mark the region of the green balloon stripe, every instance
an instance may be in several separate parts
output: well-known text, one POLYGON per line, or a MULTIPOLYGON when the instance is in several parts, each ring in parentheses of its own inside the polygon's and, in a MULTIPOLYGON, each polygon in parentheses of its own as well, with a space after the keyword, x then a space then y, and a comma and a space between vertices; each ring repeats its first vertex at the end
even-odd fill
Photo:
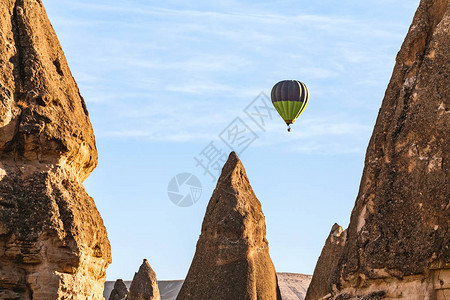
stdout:
POLYGON ((290 101, 278 101, 273 103, 275 108, 282 118, 286 121, 295 121, 296 118, 301 114, 302 110, 305 106, 306 107, 304 102, 290 101))

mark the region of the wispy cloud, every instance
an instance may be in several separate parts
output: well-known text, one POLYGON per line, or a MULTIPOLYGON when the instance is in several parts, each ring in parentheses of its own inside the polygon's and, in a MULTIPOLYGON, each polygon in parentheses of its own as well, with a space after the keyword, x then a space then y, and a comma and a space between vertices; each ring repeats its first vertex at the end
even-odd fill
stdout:
POLYGON ((192 5, 177 9, 161 4, 146 4, 138 1, 122 2, 106 2, 72 1, 66 4, 71 10, 84 12, 70 18, 68 23, 63 16, 54 23, 68 49, 67 54, 74 74, 91 111, 97 112, 94 118, 97 136, 112 139, 143 139, 152 141, 181 142, 213 139, 261 90, 269 94, 271 86, 280 79, 296 78, 305 81, 311 89, 311 100, 317 106, 308 109, 300 130, 285 140, 276 124, 268 130, 258 143, 262 145, 299 140, 314 148, 319 144, 346 143, 344 138, 357 140, 358 135, 368 137, 373 117, 353 115, 354 107, 364 108, 367 113, 375 114, 394 61, 392 53, 402 39, 405 28, 395 22, 346 14, 331 14, 306 11, 301 14, 293 12, 283 13, 267 6, 220 3, 225 9, 219 11, 206 3, 201 9, 192 5))

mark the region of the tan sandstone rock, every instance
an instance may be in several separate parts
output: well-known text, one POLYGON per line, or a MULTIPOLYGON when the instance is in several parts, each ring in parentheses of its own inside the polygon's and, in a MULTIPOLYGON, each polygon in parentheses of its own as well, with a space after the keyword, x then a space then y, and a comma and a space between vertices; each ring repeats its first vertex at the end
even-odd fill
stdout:
POLYGON ((84 190, 82 183, 97 165, 97 154, 94 136, 84 101, 72 76, 64 55, 41 1, 37 0, 0 0, 0 299, 101 299, 106 269, 111 260, 109 243, 104 225, 93 201, 84 190))
POLYGON ((337 299, 450 299, 450 245, 449 236, 450 184, 449 180, 450 144, 449 137, 450 125, 450 0, 422 0, 398 56, 391 80, 388 86, 368 148, 359 193, 351 216, 346 244, 335 275, 333 297, 337 299))
POLYGON ((114 284, 114 286, 112 290, 108 299, 111 300, 125 300, 129 292, 128 288, 125 283, 122 279, 118 279, 114 284))
POLYGON ((144 259, 142 264, 139 269, 135 274, 131 283, 130 290, 127 299, 130 300, 160 300, 160 295, 156 275, 146 259, 144 259))
POLYGON ((201 234, 197 244, 197 249, 187 276, 177 299, 182 300, 193 299, 198 300, 261 299, 268 300, 281 298, 274 266, 270 258, 266 235, 265 218, 261 209, 261 205, 251 187, 243 166, 235 153, 232 152, 223 168, 222 173, 208 205, 202 226, 201 234))
POLYGON ((333 276, 337 266, 343 250, 347 236, 347 231, 342 229, 342 227, 335 223, 332 228, 323 248, 315 268, 312 279, 307 291, 305 300, 313 300, 322 298, 330 294, 331 292, 333 276))

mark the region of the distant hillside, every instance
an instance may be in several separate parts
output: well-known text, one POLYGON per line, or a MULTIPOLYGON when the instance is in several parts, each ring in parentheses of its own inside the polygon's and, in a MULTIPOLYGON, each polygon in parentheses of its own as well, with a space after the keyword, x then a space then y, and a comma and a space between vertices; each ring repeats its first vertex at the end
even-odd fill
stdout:
MULTIPOLYGON (((311 281, 311 275, 298 274, 294 273, 277 273, 279 287, 282 295, 283 300, 303 300, 306 294, 307 289, 311 281)), ((158 281, 158 285, 161 297, 161 300, 175 300, 178 293, 184 281, 182 280, 164 280, 162 281, 158 281)), ((114 285, 114 281, 106 281, 103 296, 108 300, 109 296, 114 285)), ((130 281, 124 281, 127 286, 129 287, 131 283, 131 279, 130 281)))
POLYGON ((306 294, 307 290, 312 278, 312 275, 308 275, 293 273, 277 273, 278 283, 281 293, 283 300, 301 300, 305 299, 306 294))

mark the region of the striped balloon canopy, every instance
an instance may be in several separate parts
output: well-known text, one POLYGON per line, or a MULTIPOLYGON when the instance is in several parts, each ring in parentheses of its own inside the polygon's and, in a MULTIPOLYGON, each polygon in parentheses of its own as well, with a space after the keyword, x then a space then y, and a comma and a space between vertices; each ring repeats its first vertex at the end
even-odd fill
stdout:
POLYGON ((272 103, 279 114, 281 116, 288 126, 288 131, 290 131, 290 125, 299 117, 306 107, 308 103, 309 99, 309 93, 308 89, 305 84, 299 81, 295 80, 284 80, 275 84, 271 91, 271 95, 272 103))

